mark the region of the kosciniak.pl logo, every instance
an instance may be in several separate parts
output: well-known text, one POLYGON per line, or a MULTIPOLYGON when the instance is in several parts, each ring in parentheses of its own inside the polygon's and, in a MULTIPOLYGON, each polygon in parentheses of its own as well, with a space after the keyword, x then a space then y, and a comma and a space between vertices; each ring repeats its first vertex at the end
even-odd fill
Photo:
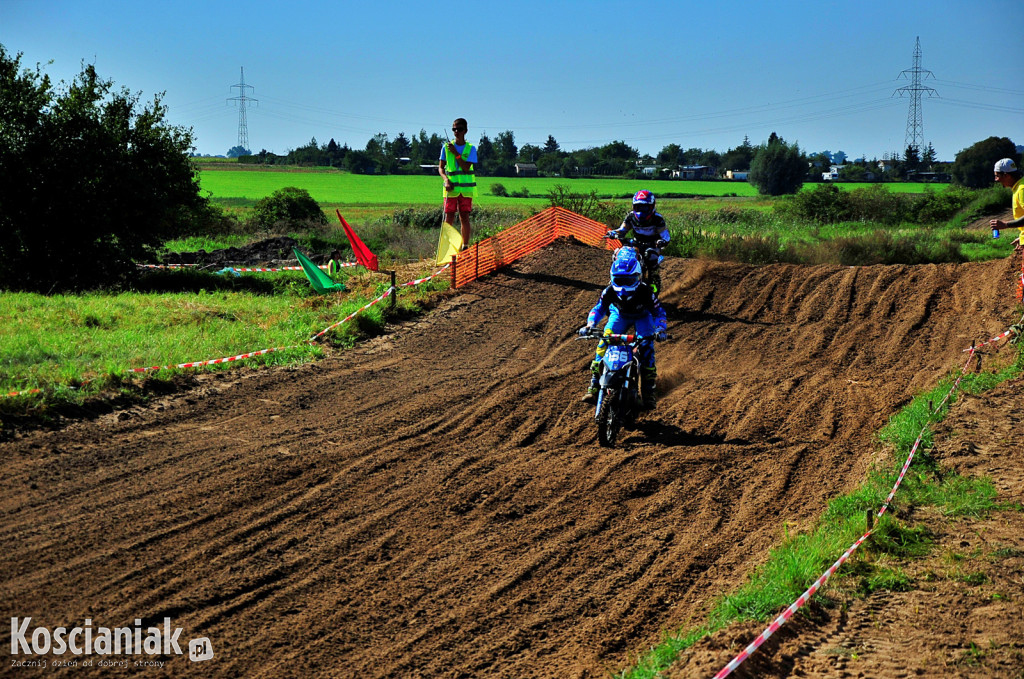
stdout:
MULTIPOLYGON (((63 655, 67 653, 77 656, 86 655, 183 655, 179 637, 183 630, 179 627, 172 627, 170 618, 164 618, 162 627, 144 626, 141 619, 136 618, 132 627, 94 627, 92 618, 86 618, 83 626, 49 628, 43 627, 30 628, 32 618, 11 617, 11 655, 63 655)), ((208 638, 203 637, 190 640, 188 656, 194 662, 209 660, 213 658, 212 644, 208 638)))

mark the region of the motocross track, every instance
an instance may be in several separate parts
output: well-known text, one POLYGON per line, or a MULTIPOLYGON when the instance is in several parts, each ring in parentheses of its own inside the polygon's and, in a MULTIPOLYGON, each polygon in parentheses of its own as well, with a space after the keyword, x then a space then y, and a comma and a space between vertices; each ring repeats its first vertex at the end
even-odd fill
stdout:
MULTIPOLYGON (((716 596, 735 589, 783 535, 810 527, 829 499, 859 486, 869 465, 883 455, 872 437, 894 411, 962 363, 962 349, 1007 329, 1013 312, 1012 281, 1020 261, 917 266, 809 267, 668 260, 663 270, 671 339, 657 346, 661 401, 614 449, 599 448, 590 407, 579 402, 594 344, 572 337, 607 280, 608 252, 563 240, 461 290, 433 312, 369 343, 299 368, 205 374, 195 390, 55 430, 27 432, 0 444, 4 465, 0 618, 32 616, 32 627, 92 623, 110 627, 171 619, 187 639, 208 636, 217 655, 201 664, 174 655, 154 676, 605 677, 660 640, 662 631, 701 624, 716 596)), ((727 630, 697 646, 672 676, 708 676, 719 669, 763 628, 750 623, 727 630)), ((830 643, 859 623, 853 608, 835 630, 797 619, 791 650, 757 659, 756 672, 785 677, 806 644, 830 643)), ((1019 434, 1019 385, 992 420, 1019 434)), ((804 668, 803 676, 844 676, 825 660, 804 668)), ((1003 475, 1010 499, 1021 499, 1021 473, 1003 475)), ((72 672, 121 676, 134 668, 78 669, 72 672)), ((925 652, 923 642, 893 653, 911 660, 925 652)), ((20 677, 53 670, 4 670, 20 677)), ((5 624, 0 644, 11 647, 5 624)))

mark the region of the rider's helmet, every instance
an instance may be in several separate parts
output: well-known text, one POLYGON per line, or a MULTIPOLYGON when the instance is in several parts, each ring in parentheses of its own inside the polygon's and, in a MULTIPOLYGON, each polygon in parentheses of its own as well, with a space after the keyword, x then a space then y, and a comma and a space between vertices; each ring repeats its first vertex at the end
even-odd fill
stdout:
POLYGON ((631 248, 622 248, 617 251, 610 270, 612 289, 623 299, 627 299, 635 293, 642 279, 641 263, 637 258, 636 252, 631 248))
POLYGON ((640 190, 633 196, 632 203, 633 214, 638 220, 643 221, 647 219, 654 213, 656 200, 654 194, 648 190, 640 190))

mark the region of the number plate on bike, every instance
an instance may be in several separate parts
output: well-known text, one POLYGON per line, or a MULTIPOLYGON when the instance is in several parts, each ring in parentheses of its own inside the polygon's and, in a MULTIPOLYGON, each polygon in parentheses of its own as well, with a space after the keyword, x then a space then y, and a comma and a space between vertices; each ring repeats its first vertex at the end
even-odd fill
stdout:
POLYGON ((629 349, 621 347, 610 347, 605 354, 604 360, 609 369, 613 370, 617 370, 629 363, 632 358, 631 352, 629 349))

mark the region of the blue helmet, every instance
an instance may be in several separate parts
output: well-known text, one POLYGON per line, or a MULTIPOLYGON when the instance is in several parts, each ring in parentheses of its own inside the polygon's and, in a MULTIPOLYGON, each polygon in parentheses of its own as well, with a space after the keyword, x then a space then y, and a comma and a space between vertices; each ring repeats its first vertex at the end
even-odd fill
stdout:
POLYGON ((642 273, 641 264, 632 248, 620 248, 616 253, 610 272, 612 289, 623 299, 628 299, 638 288, 642 279, 642 273))
POLYGON ((648 190, 640 190, 633 196, 632 203, 633 214, 638 220, 643 221, 650 217, 654 213, 656 200, 654 194, 648 190))

